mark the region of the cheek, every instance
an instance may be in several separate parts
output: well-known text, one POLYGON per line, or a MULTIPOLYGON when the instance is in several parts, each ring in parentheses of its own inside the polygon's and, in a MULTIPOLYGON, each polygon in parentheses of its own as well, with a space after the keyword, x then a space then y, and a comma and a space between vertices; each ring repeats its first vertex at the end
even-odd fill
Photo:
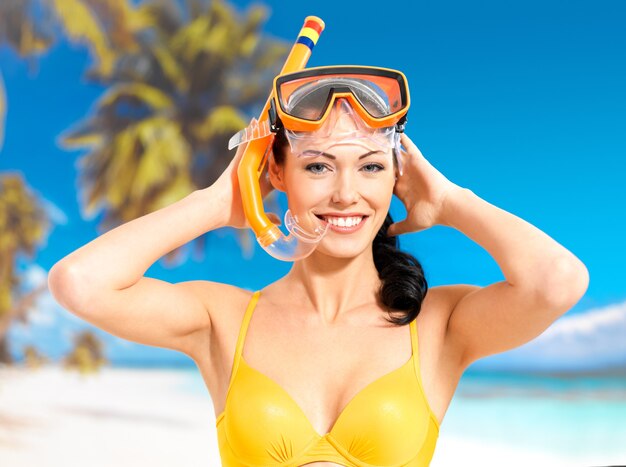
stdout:
POLYGON ((317 207, 327 204, 326 200, 328 199, 327 193, 314 183, 307 183, 304 181, 291 180, 285 185, 286 189, 285 193, 287 204, 287 208, 290 209, 291 213, 300 216, 305 215, 313 210, 317 207))
MULTIPOLYGON (((300 206, 312 206, 327 201, 328 197, 332 195, 336 189, 336 180, 330 176, 315 178, 306 173, 294 172, 289 173, 285 181, 286 193, 289 200, 289 205, 293 207, 300 206)), ((353 188, 359 193, 360 197, 367 201, 372 206, 390 205, 395 183, 395 174, 393 170, 387 169, 384 173, 374 176, 361 175, 355 179, 353 188)))
POLYGON ((379 179, 378 183, 370 185, 370 196, 376 198, 378 204, 389 204, 392 198, 395 185, 395 176, 393 172, 389 172, 389 173, 379 179))

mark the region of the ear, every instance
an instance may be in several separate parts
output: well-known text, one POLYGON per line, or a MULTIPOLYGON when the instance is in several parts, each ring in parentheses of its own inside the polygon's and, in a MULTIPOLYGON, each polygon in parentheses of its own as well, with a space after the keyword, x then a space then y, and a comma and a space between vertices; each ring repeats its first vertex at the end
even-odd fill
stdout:
POLYGON ((285 192, 284 181, 284 167, 276 163, 274 156, 271 150, 268 160, 268 174, 270 182, 275 189, 282 192, 285 192))

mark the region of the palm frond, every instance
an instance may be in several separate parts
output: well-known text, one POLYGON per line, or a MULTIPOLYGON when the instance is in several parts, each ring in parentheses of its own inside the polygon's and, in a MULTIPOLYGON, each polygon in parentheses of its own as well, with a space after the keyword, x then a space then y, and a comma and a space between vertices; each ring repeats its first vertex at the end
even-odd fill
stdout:
POLYGON ((120 84, 113 87, 105 93, 98 103, 98 107, 102 109, 113 106, 122 101, 134 100, 148 106, 154 110, 165 109, 173 106, 174 104, 168 94, 157 88, 141 82, 135 82, 137 83, 120 84))
MULTIPOLYGON (((129 0, 70 0, 69 4, 82 4, 106 39, 102 41, 115 50, 115 65, 109 75, 88 74, 88 78, 97 79, 108 88, 85 120, 63 135, 61 144, 67 148, 84 147, 88 152, 78 161, 80 194, 84 217, 90 218, 102 210, 103 219, 99 227, 105 230, 177 201, 194 190, 208 186, 215 181, 231 161, 233 153, 227 150, 228 139, 247 124, 252 114, 257 114, 267 99, 272 82, 289 50, 287 42, 266 37, 260 29, 268 14, 266 7, 255 5, 240 15, 224 0, 145 0, 137 7, 129 0)), ((254 245, 249 235, 237 233, 247 256, 254 245)), ((171 260, 181 253, 172 252, 171 260)), ((80 36, 85 33, 79 29, 75 34, 80 36)))
POLYGON ((97 71, 104 76, 110 75, 114 67, 116 54, 110 45, 106 31, 104 30, 98 17, 92 13, 91 9, 82 0, 52 0, 57 16, 69 39, 78 42, 86 43, 98 63, 97 71))
POLYGON ((218 135, 226 135, 230 138, 233 134, 246 126, 247 122, 245 115, 235 107, 226 105, 219 106, 209 110, 205 117, 197 123, 192 125, 190 129, 194 137, 200 141, 208 141, 212 138, 218 135))
POLYGON ((52 25, 48 18, 50 16, 49 5, 43 0, 5 0, 0 3, 0 44, 6 43, 22 57, 41 53, 49 48, 54 38, 52 25))

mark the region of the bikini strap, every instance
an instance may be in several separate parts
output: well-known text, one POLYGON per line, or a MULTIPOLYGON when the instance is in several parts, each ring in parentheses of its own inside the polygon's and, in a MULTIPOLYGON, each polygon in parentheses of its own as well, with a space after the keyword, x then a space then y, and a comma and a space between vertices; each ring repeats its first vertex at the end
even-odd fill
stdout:
POLYGON ((417 318, 410 322, 413 354, 414 369, 419 388, 421 392, 424 402, 428 408, 430 416, 433 421, 438 433, 440 428, 439 421, 435 415, 426 396, 423 386, 421 375, 418 342, 418 337, 417 318))
POLYGON ((237 372, 243 349, 248 326, 254 309, 260 295, 260 290, 256 290, 252 296, 249 302, 243 317, 238 336, 232 368, 228 391, 229 391, 234 377, 237 372))
POLYGON ((420 386, 422 385, 421 379, 421 375, 419 365, 419 352, 418 341, 417 322, 417 318, 416 318, 410 322, 410 328, 411 340, 413 356, 413 360, 415 373, 420 386))

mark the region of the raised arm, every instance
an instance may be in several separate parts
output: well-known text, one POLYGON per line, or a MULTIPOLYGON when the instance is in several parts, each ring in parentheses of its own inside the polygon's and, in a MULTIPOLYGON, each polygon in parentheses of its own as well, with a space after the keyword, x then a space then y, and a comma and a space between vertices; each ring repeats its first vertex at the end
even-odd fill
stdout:
POLYGON ((436 287, 447 303, 442 319, 445 323, 443 346, 459 366, 466 367, 477 359, 517 347, 535 338, 560 316, 572 307, 584 294, 588 286, 589 276, 585 265, 569 251, 546 234, 526 221, 482 199, 470 190, 452 183, 429 162, 404 132, 401 137, 402 144, 407 148, 404 174, 397 178, 394 191, 407 208, 407 218, 388 227, 388 235, 421 231, 438 224, 455 228, 479 244, 495 259, 506 279, 484 287, 466 284, 449 285, 436 287))
POLYGON ((517 347, 537 337, 558 318, 578 302, 588 287, 589 277, 587 269, 581 261, 569 251, 539 229, 520 218, 487 202, 468 189, 450 191, 442 207, 441 223, 461 231, 488 251, 500 267, 506 279, 484 287, 469 285, 456 285, 446 286, 451 294, 460 297, 450 312, 446 335, 446 342, 459 350, 461 362, 465 366, 480 358, 517 347))
MULTIPOLYGON (((236 167, 246 146, 241 145, 229 166, 215 183, 207 188, 195 191, 175 203, 126 223, 105 233, 63 258, 51 268, 48 278, 49 288, 55 299, 70 312, 114 335, 139 343, 173 349, 191 355, 199 342, 206 348, 211 328, 211 317, 226 306, 230 290, 235 286, 202 280, 172 283, 144 276, 148 268, 165 254, 185 244, 204 233, 225 226, 244 228, 246 224, 237 183, 236 167)), ((272 187, 267 183, 262 186, 262 193, 267 194, 272 187)))
POLYGON ((56 300, 70 312, 114 335, 139 343, 169 348, 188 353, 192 343, 190 337, 196 330, 210 330, 209 285, 204 281, 192 281, 173 284, 143 275, 147 269, 163 255, 188 242, 205 232, 223 226, 223 221, 214 189, 198 190, 166 207, 135 219, 105 233, 68 255, 53 266, 48 275, 49 288, 56 300))

